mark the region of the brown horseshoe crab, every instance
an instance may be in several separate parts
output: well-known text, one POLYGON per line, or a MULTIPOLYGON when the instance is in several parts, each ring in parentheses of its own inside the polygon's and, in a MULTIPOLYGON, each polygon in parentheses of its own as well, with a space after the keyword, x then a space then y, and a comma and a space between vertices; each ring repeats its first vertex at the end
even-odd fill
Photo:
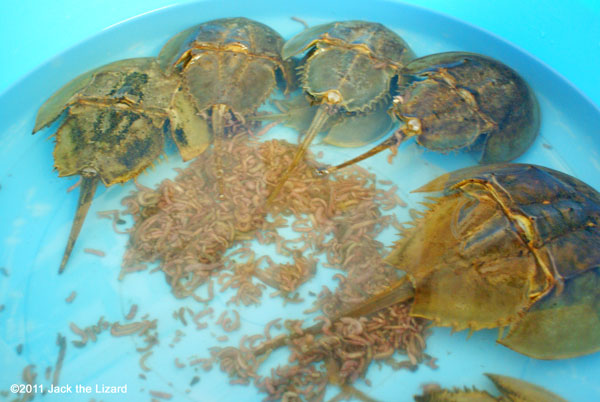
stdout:
MULTIPOLYGON (((255 113, 282 80, 277 78, 283 78, 287 90, 293 85, 290 63, 282 61, 281 52, 284 42, 278 33, 264 24, 244 18, 229 18, 210 21, 195 26, 181 32, 169 40, 162 49, 159 56, 159 62, 169 75, 181 77, 183 91, 190 96, 201 117, 210 122, 212 133, 207 124, 203 131, 194 133, 214 143, 218 155, 222 137, 231 129, 248 124, 246 117, 255 113)), ((182 133, 178 140, 185 142, 189 133, 182 133)), ((217 166, 217 177, 222 168, 217 166)))
MULTIPOLYGON (((197 117, 190 104, 180 92, 176 92, 177 83, 165 77, 154 58, 135 58, 115 62, 87 72, 74 79, 59 90, 42 105, 38 112, 33 134, 49 125, 65 112, 65 117, 56 132, 56 144, 54 152, 55 167, 61 177, 78 175, 82 177, 78 206, 65 251, 60 265, 59 272, 64 270, 93 198, 98 179, 107 186, 125 182, 137 176, 163 153, 164 143, 163 127, 168 118, 174 133, 195 132, 205 123, 197 117)), ((200 153, 209 145, 200 138, 192 136, 185 144, 177 143, 185 160, 200 153)))
MULTIPOLYGON (((539 359, 562 359, 591 353, 600 350, 600 194, 585 183, 563 173, 539 166, 522 164, 497 164, 463 169, 441 176, 415 191, 422 192, 443 191, 443 196, 437 199, 413 228, 407 229, 386 261, 405 272, 415 290, 411 314, 432 320, 436 325, 449 326, 455 330, 493 328, 509 326, 508 335, 499 338, 498 342, 520 353, 539 359)), ((398 285, 353 312, 367 311, 384 300, 388 303, 397 296, 405 299, 408 281, 402 279, 398 285)))
POLYGON ((435 151, 445 152, 458 149, 484 147, 480 163, 492 163, 507 162, 519 156, 531 145, 539 131, 539 108, 535 95, 524 80, 513 70, 497 60, 478 54, 463 52, 447 52, 423 57, 412 61, 402 71, 399 95, 395 97, 390 111, 403 123, 393 136, 364 154, 340 165, 321 170, 325 173, 345 167, 365 159, 392 146, 396 146, 410 137, 415 137, 418 144, 435 151))
POLYGON ((460 389, 456 388, 452 390, 438 389, 428 390, 422 395, 413 397, 416 402, 475 402, 473 401, 485 402, 566 402, 566 400, 551 392, 537 385, 518 379, 507 376, 486 373, 485 375, 490 379, 501 393, 501 397, 495 397, 488 392, 475 389, 460 389))
MULTIPOLYGON (((410 315, 432 320, 435 325, 451 327, 455 330, 509 327, 508 334, 497 341, 521 354, 540 359, 562 359, 593 353, 600 349, 600 194, 588 185, 566 174, 543 167, 524 164, 493 164, 459 170, 444 175, 420 188, 416 192, 443 192, 442 196, 427 204, 429 209, 404 232, 385 261, 407 273, 386 291, 372 297, 343 315, 356 317, 372 313, 394 304, 413 299, 410 315)), ((309 330, 319 331, 320 325, 309 330)), ((266 345, 262 350, 267 350, 273 345, 266 345)))
MULTIPOLYGON (((398 69, 413 57, 413 53, 403 39, 381 24, 361 21, 346 21, 319 25, 308 29, 287 41, 282 52, 283 58, 288 59, 308 50, 300 76, 300 82, 305 94, 313 105, 318 105, 298 151, 290 165, 271 194, 270 201, 279 193, 291 171, 295 168, 305 153, 309 145, 326 124, 332 114, 345 113, 353 116, 365 112, 380 109, 389 96, 392 78, 396 76, 398 69)), ((374 124, 372 128, 354 131, 356 122, 346 121, 329 136, 330 140, 336 143, 350 142, 353 137, 362 136, 371 140, 386 133, 375 133, 382 125, 374 124)), ((360 123, 360 127, 364 128, 369 125, 360 123)), ((382 118, 388 118, 384 112, 382 118)), ((358 143, 365 142, 359 138, 358 143)))

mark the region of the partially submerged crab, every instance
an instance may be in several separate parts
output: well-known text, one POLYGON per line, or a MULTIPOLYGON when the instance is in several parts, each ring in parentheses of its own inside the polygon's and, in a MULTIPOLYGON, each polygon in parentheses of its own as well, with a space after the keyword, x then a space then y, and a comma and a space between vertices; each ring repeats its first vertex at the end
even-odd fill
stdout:
POLYGON ((407 274, 395 286, 353 310, 349 315, 361 315, 414 296, 411 315, 430 319, 437 325, 451 327, 455 330, 509 327, 508 335, 499 338, 498 342, 520 353, 539 359, 562 359, 593 353, 600 350, 600 194, 585 183, 563 173, 539 166, 523 164, 495 164, 463 169, 441 176, 415 191, 422 192, 442 191, 443 195, 429 204, 429 210, 402 234, 386 261, 407 274))
MULTIPOLYGON (((293 85, 291 70, 291 64, 282 60, 281 53, 284 41, 278 33, 264 24, 245 18, 225 18, 206 22, 195 26, 181 32, 169 40, 162 49, 159 56, 159 63, 168 74, 181 79, 182 90, 190 96, 201 117, 209 123, 200 131, 194 132, 193 135, 202 137, 206 142, 213 141, 218 156, 222 137, 233 128, 247 127, 250 122, 245 118, 256 112, 257 108, 263 104, 280 82, 284 82, 286 90, 293 85)), ((192 133, 182 133, 182 141, 186 139, 192 133)), ((217 172, 223 169, 217 165, 217 172)))
MULTIPOLYGON (((107 186, 125 182, 137 176, 163 153, 164 141, 163 127, 168 118, 174 133, 194 132, 205 123, 195 115, 192 107, 183 95, 176 91, 177 83, 165 77, 154 58, 135 58, 115 62, 84 73, 65 85, 44 103, 39 109, 33 133, 47 126, 64 114, 65 116, 56 132, 56 144, 54 152, 55 167, 60 177, 80 175, 82 179, 77 209, 65 251, 60 265, 59 272, 64 270, 93 198, 98 179, 107 186)), ((195 156, 203 151, 209 144, 193 136, 183 144, 174 134, 175 140, 185 160, 195 156)))
POLYGON ((531 145, 539 131, 539 107, 534 94, 525 81, 511 68, 496 60, 479 54, 464 52, 449 52, 430 55, 414 60, 404 67, 398 93, 390 111, 401 122, 401 126, 393 136, 364 154, 335 167, 323 169, 323 172, 330 172, 358 162, 392 146, 396 146, 408 138, 415 137, 417 143, 431 150, 442 152, 461 149, 483 147, 480 163, 491 163, 508 162, 518 157, 531 145))
POLYGON ((495 397, 486 391, 465 388, 461 389, 456 388, 452 390, 438 389, 426 390, 423 395, 413 397, 416 402, 473 402, 473 401, 486 402, 566 402, 566 400, 551 392, 537 385, 518 379, 502 375, 485 373, 485 375, 490 379, 501 393, 501 397, 495 397))
POLYGON ((307 29, 286 42, 282 52, 283 58, 288 59, 308 50, 300 75, 300 83, 310 103, 319 106, 312 110, 312 121, 306 132, 297 154, 271 195, 270 200, 278 194, 290 173, 296 167, 314 138, 326 125, 331 115, 346 114, 351 118, 347 120, 343 119, 332 128, 325 140, 338 145, 362 145, 370 142, 385 134, 389 130, 390 124, 381 124, 382 119, 389 119, 385 112, 392 80, 400 68, 413 57, 413 53, 401 37, 380 24, 362 21, 344 21, 320 25, 307 29), (374 117, 364 113, 374 111, 380 112, 374 117))

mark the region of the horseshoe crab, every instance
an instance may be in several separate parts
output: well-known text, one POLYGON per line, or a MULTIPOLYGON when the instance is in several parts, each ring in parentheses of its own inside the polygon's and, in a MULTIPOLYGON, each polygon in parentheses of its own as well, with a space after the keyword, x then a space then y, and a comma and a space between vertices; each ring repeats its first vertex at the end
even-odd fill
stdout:
POLYGON ((313 105, 319 105, 312 112, 312 121, 296 155, 269 198, 270 201, 279 193, 291 171, 296 167, 315 137, 326 125, 331 116, 341 113, 351 115, 351 120, 344 120, 333 128, 325 140, 342 145, 354 142, 361 145, 370 142, 384 134, 390 125, 380 124, 379 119, 390 119, 385 113, 385 104, 390 92, 391 83, 400 68, 413 57, 413 53, 403 39, 381 24, 361 21, 345 21, 325 24, 309 28, 287 41, 282 50, 283 59, 288 59, 308 50, 300 75, 300 82, 305 94, 313 105), (383 110, 375 119, 364 112, 383 110))
POLYGON ((563 173, 539 166, 522 164, 494 164, 463 169, 441 176, 415 191, 422 192, 442 191, 443 195, 428 206, 429 210, 403 234, 385 261, 407 273, 395 286, 352 311, 351 315, 362 314, 414 295, 410 314, 432 320, 436 325, 473 330, 509 326, 508 335, 499 337, 498 342, 520 353, 539 359, 563 359, 593 353, 600 348, 600 194, 585 183, 563 173))
POLYGON ((507 376, 486 373, 485 375, 490 379, 501 393, 501 397, 495 397, 485 391, 481 391, 474 388, 470 389, 466 388, 462 390, 456 388, 452 390, 438 389, 429 390, 425 391, 423 395, 414 397, 416 402, 469 402, 473 401, 488 402, 500 401, 503 402, 566 402, 566 400, 551 392, 537 385, 521 380, 507 376))
MULTIPOLYGON (((600 351, 600 193, 584 183, 566 174, 541 166, 522 164, 492 164, 458 170, 441 176, 420 188, 416 192, 442 192, 442 197, 430 199, 429 209, 404 232, 385 261, 407 273, 387 289, 341 315, 355 317, 373 313, 396 303, 413 300, 410 315, 431 320, 435 325, 474 331, 487 328, 500 328, 499 343, 519 353, 538 359, 564 359, 600 351), (502 337, 502 329, 509 326, 507 335, 502 337)), ((276 347, 280 344, 267 344, 261 351, 276 347)), ((310 332, 320 331, 320 325, 309 328, 310 332)))
POLYGON ((411 137, 415 137, 417 143, 431 150, 442 152, 466 148, 483 148, 480 163, 492 163, 507 162, 521 155, 531 144, 537 136, 540 124, 538 103, 534 94, 525 81, 513 70, 497 60, 478 54, 463 52, 449 52, 430 55, 412 61, 403 68, 399 94, 394 99, 390 112, 403 123, 392 137, 362 155, 335 167, 322 169, 322 173, 334 171, 365 159, 392 146, 396 146, 411 137))
MULTIPOLYGON (((225 18, 206 22, 182 31, 167 42, 159 54, 159 63, 169 75, 181 77, 183 91, 189 94, 201 117, 210 122, 210 130, 207 124, 202 131, 194 133, 207 141, 211 141, 212 128, 212 140, 218 155, 222 137, 233 128, 249 125, 245 117, 256 112, 257 108, 266 100, 282 79, 287 90, 293 85, 292 64, 281 59, 281 52, 284 42, 281 36, 268 26, 246 18, 225 18)), ((181 133, 180 139, 185 142, 190 133, 181 133)), ((217 177, 222 169, 217 159, 217 177)))
POLYGON ((163 127, 168 118, 178 147, 186 160, 203 151, 209 145, 200 138, 191 136, 187 142, 177 141, 178 133, 196 132, 205 123, 197 117, 190 104, 181 93, 176 91, 177 83, 165 77, 154 58, 135 58, 115 62, 84 73, 65 85, 47 100, 39 109, 33 131, 35 133, 66 114, 56 132, 56 143, 54 151, 55 168, 61 177, 80 175, 82 179, 77 209, 59 271, 63 273, 92 201, 98 180, 102 181, 106 186, 125 182, 137 176, 163 153, 164 142, 163 127))

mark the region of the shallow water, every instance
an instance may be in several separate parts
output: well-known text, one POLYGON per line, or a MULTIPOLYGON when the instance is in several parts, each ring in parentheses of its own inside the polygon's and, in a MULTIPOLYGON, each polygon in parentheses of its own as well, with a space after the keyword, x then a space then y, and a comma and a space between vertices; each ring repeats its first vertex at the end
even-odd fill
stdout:
MULTIPOLYGON (((75 385, 128 385, 127 399, 146 400, 150 389, 174 393, 176 400, 253 400, 261 398, 253 386, 227 386, 228 379, 218 368, 208 372, 175 368, 173 357, 207 356, 206 347, 218 344, 207 330, 195 332, 172 348, 168 346, 182 323, 172 318, 172 312, 188 305, 199 311, 200 304, 174 298, 162 275, 144 272, 127 276, 122 282, 117 279, 128 236, 114 234, 109 220, 97 218, 96 212, 122 208, 119 201, 134 188, 133 183, 99 189, 65 273, 59 277, 56 273, 72 221, 78 189, 68 195, 65 190, 77 180, 58 178, 51 168, 53 143, 45 138, 56 130, 56 124, 32 137, 31 131, 37 109, 50 94, 79 73, 120 58, 155 55, 168 38, 188 26, 214 18, 242 14, 275 28, 287 39, 303 28, 288 18, 294 15, 313 25, 328 21, 361 18, 384 23, 403 37, 418 56, 449 50, 473 51, 495 57, 517 70, 531 84, 540 102, 542 118, 541 136, 517 162, 535 163, 566 172, 600 190, 599 141, 594 131, 600 124, 600 112, 565 81, 530 56, 485 33, 445 17, 416 8, 382 2, 377 7, 356 5, 341 7, 334 13, 318 12, 319 8, 307 3, 301 11, 281 4, 276 10, 264 5, 250 11, 234 10, 224 13, 221 2, 178 7, 150 14, 112 28, 51 61, 0 99, 0 138, 2 146, 0 165, 0 208, 2 212, 0 264, 9 274, 0 279, 0 305, 6 306, 0 314, 1 390, 19 382, 22 368, 35 363, 40 380, 46 367, 55 365, 58 348, 55 343, 57 332, 67 336, 68 348, 59 383, 75 385), (147 380, 140 379, 139 357, 131 338, 114 338, 105 333, 82 349, 74 348, 69 341, 78 339, 67 326, 73 321, 82 327, 94 324, 101 315, 109 321, 122 320, 133 303, 140 305, 139 317, 146 313, 157 319, 160 344, 148 360, 147 380), (82 252, 85 247, 103 250, 108 254, 103 258, 82 252), (78 293, 72 305, 63 301, 74 291, 78 293), (201 378, 199 384, 188 386, 195 374, 201 378), (14 349, 22 343, 24 348, 20 355, 14 349)), ((595 355, 561 361, 540 361, 524 357, 494 343, 497 331, 480 331, 468 339, 465 332, 451 335, 448 329, 435 329, 427 344, 427 353, 438 358, 436 371, 422 364, 415 373, 374 366, 368 372, 371 388, 360 381, 356 386, 377 400, 397 400, 400 386, 403 400, 410 400, 422 383, 437 382, 444 387, 469 385, 491 389, 482 372, 510 375, 539 384, 571 400, 587 400, 600 396, 596 379, 600 373, 600 359, 595 355)), ((385 152, 360 164, 382 179, 395 181, 400 189, 398 194, 414 208, 421 197, 409 192, 442 173, 476 163, 473 156, 461 153, 441 154, 428 152, 411 141, 401 146, 398 155, 389 166, 385 152)), ((243 309, 241 335, 261 333, 265 323, 276 317, 299 318, 307 305, 283 304, 280 299, 263 296, 262 306, 243 309)), ((166 177, 175 177, 174 167, 185 166, 172 149, 168 161, 140 176, 139 182, 150 187, 166 177)), ((369 148, 341 149, 316 144, 310 150, 325 153, 321 161, 334 165, 369 148)), ((319 268, 319 274, 299 291, 310 302, 309 291, 318 292, 323 284, 335 286, 331 273, 319 268)), ((120 395, 73 394, 68 400, 124 400, 120 395)), ((210 305, 218 312, 235 308, 226 304, 228 296, 217 293, 210 305)), ((267 136, 295 141, 296 135, 289 129, 275 128, 267 136)), ((409 221, 408 208, 396 210, 399 221, 409 221)), ((396 239, 392 230, 379 239, 387 245, 396 239)), ((66 400, 65 395, 46 395, 44 400, 66 400)))

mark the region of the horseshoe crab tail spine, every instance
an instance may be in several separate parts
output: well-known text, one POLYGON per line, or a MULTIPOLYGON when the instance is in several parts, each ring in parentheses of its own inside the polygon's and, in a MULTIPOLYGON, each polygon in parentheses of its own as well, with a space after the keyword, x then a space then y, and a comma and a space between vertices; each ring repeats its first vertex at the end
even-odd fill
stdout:
POLYGON ((252 116, 247 117, 248 120, 253 121, 275 121, 281 123, 282 123, 287 119, 289 118, 289 113, 259 113, 252 116))
POLYGON ((253 354, 257 357, 271 352, 276 350, 281 347, 285 346, 289 341, 309 334, 315 336, 322 332, 323 323, 317 323, 310 327, 303 329, 301 334, 295 333, 290 334, 286 336, 278 336, 266 341, 259 345, 253 350, 253 354))
POLYGON ((278 183, 269 196, 267 200, 267 204, 271 203, 279 193, 292 172, 302 159, 311 143, 324 126, 329 118, 329 113, 328 113, 330 106, 327 104, 322 104, 317 110, 309 128, 308 129, 303 140, 298 149, 293 160, 281 177, 278 183))
MULTIPOLYGON (((389 288, 382 292, 366 300, 365 302, 359 303, 357 307, 342 313, 336 318, 331 318, 332 322, 344 317, 358 317, 371 314, 398 303, 406 302, 414 297, 414 288, 406 275, 389 288)), ((289 335, 276 337, 263 343, 253 350, 254 356, 260 356, 264 354, 269 353, 287 344, 290 340, 310 334, 314 336, 322 332, 323 323, 319 323, 302 330, 302 333, 293 333, 289 335)))
POLYGON ((224 173, 223 169, 222 158, 223 153, 222 146, 224 135, 224 122, 225 114, 227 111, 227 106, 222 104, 213 105, 211 118, 214 142, 214 150, 215 168, 218 190, 218 197, 221 201, 225 198, 223 177, 224 173))
POLYGON ((359 304, 355 307, 343 313, 342 316, 354 318, 371 314, 396 304, 406 302, 414 297, 414 289, 412 284, 406 275, 385 290, 371 297, 365 301, 359 304))
POLYGON ((82 181, 80 187, 80 193, 77 208, 66 247, 59 269, 59 274, 61 274, 65 269, 77 238, 79 234, 92 201, 97 185, 98 179, 96 175, 92 176, 88 176, 82 175, 82 181))
POLYGON ((368 158, 393 146, 401 144, 407 137, 402 131, 397 131, 394 135, 368 151, 356 157, 341 164, 332 167, 324 168, 319 168, 316 173, 320 175, 325 175, 330 174, 336 171, 359 162, 368 158))

